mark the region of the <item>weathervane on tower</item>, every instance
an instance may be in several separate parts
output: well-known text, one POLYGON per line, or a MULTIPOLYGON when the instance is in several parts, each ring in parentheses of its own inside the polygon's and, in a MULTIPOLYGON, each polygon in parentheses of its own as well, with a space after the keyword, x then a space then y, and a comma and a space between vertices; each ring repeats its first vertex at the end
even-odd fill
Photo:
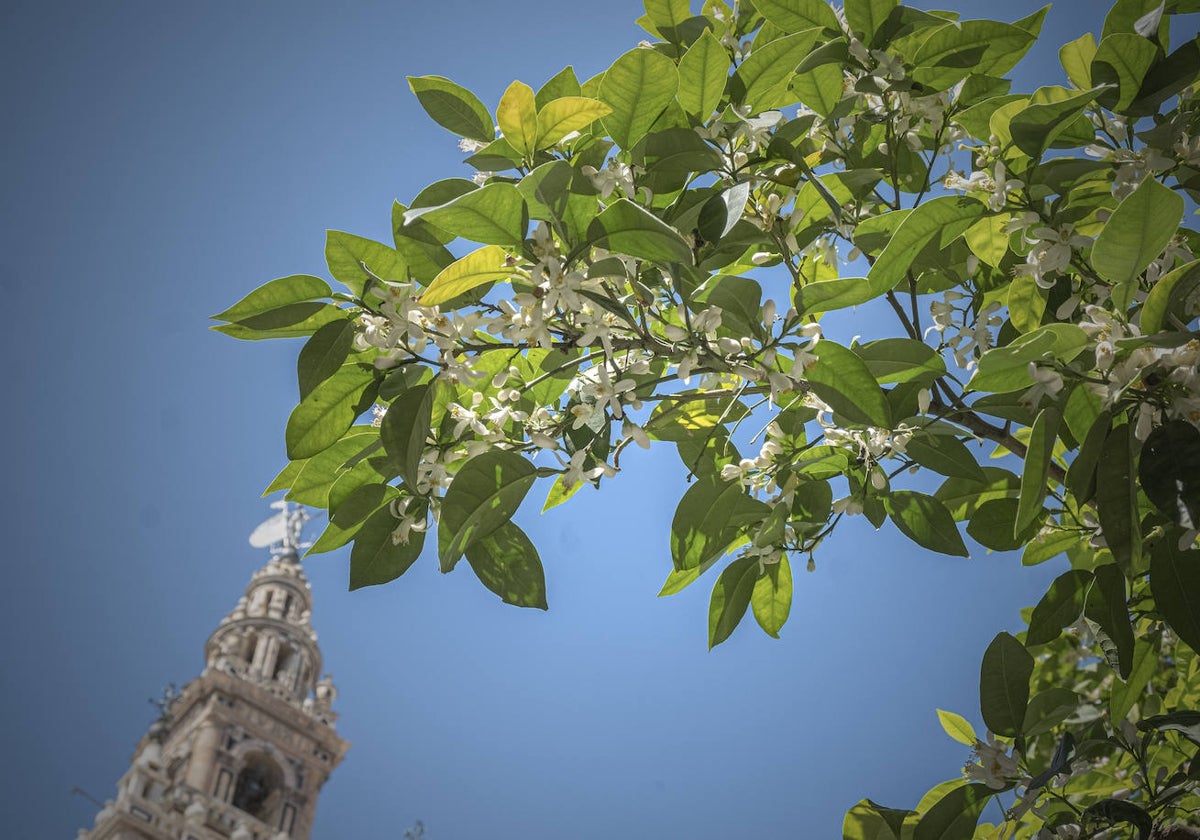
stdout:
POLYGON ((297 504, 293 508, 287 500, 271 502, 271 507, 279 512, 269 518, 256 527, 249 537, 250 544, 257 548, 270 548, 273 555, 297 555, 300 550, 308 547, 313 543, 301 541, 303 526, 311 517, 303 506, 297 504))

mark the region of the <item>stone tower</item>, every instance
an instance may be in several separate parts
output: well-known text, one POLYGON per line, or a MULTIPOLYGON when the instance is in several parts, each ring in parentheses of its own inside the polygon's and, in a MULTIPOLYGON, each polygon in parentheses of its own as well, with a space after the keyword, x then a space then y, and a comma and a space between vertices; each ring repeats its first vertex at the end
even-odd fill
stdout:
POLYGON ((106 803, 91 829, 78 832, 80 840, 309 840, 319 791, 350 746, 335 733, 336 713, 331 710, 337 692, 328 676, 321 678, 322 658, 310 620, 311 591, 299 561, 299 537, 305 514, 276 502, 281 510, 251 536, 252 545, 271 546, 272 559, 254 574, 243 596, 210 636, 205 647, 206 665, 201 675, 163 705, 163 713, 138 744, 132 765, 119 782, 117 798, 106 803))

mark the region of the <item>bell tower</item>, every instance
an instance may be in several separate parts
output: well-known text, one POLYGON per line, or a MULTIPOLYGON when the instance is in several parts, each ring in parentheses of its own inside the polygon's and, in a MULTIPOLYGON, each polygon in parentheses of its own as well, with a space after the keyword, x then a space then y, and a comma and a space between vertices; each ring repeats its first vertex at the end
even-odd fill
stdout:
POLYGON ((208 639, 202 675, 160 704, 162 714, 138 744, 132 765, 119 782, 118 793, 97 816, 92 829, 79 831, 80 840, 309 840, 319 791, 350 746, 335 733, 337 715, 331 708, 337 692, 328 675, 322 677, 322 657, 311 622, 312 593, 299 561, 300 534, 306 515, 303 510, 278 501, 279 512, 257 528, 249 541, 257 547, 271 547, 271 561, 253 574, 245 593, 208 639))

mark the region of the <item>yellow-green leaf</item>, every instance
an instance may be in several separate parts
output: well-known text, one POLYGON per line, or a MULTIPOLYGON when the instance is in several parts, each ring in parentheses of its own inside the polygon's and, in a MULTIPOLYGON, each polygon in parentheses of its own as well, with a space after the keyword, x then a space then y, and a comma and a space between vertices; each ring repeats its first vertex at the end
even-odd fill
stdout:
POLYGON ((705 30, 681 58, 678 66, 679 80, 678 100, 685 112, 692 116, 704 119, 711 115, 719 104, 725 88, 730 66, 730 60, 725 48, 709 30, 705 30))
POLYGON ((535 146, 540 149, 554 145, 571 132, 581 130, 596 120, 610 113, 612 108, 598 100, 579 96, 571 96, 554 99, 537 112, 538 137, 535 146))
POLYGON ((755 618, 764 631, 770 636, 778 638, 779 631, 787 620, 792 603, 793 589, 793 580, 789 560, 783 555, 778 563, 767 566, 763 574, 755 583, 751 598, 751 605, 755 618))
POLYGON ((431 306, 442 303, 484 284, 508 277, 511 271, 506 263, 508 254, 499 245, 488 245, 470 253, 456 261, 439 273, 423 294, 420 301, 422 305, 431 306))
POLYGON ((497 109, 497 122, 504 137, 513 148, 523 155, 528 155, 535 151, 539 133, 538 113, 534 93, 531 87, 519 81, 514 81, 503 94, 497 109))
POLYGON ((963 717, 955 713, 940 709, 936 709, 938 717, 945 732, 952 738, 960 743, 973 747, 977 739, 972 725, 963 717))

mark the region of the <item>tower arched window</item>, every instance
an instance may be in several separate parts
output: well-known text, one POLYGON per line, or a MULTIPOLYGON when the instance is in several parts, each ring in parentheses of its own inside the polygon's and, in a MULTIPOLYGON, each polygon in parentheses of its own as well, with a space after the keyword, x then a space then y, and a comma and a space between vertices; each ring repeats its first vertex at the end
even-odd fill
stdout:
POLYGON ((232 803, 237 808, 266 823, 272 823, 282 798, 283 776, 279 767, 269 756, 259 753, 248 756, 237 777, 234 787, 232 803))

